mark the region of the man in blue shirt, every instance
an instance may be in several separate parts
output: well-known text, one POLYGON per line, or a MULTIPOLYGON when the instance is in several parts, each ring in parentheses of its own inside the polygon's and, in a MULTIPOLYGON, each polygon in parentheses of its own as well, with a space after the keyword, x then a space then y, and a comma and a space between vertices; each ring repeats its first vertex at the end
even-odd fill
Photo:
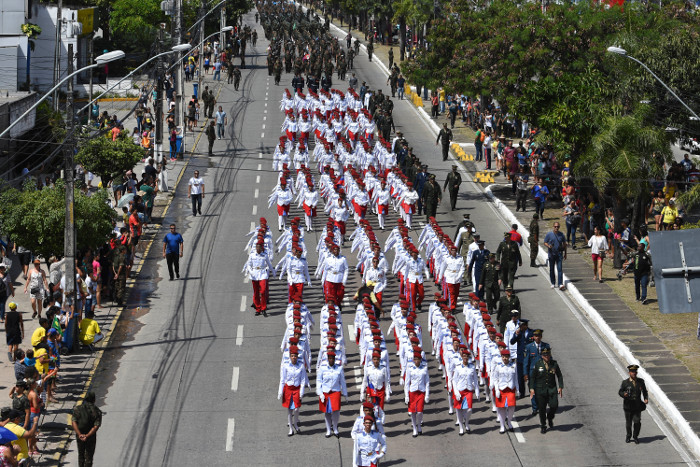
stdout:
POLYGON ((562 265, 567 256, 567 243, 564 234, 560 232, 560 222, 555 222, 553 226, 553 230, 547 233, 544 240, 544 246, 548 248, 548 260, 550 272, 550 278, 551 288, 554 289, 556 285, 554 271, 556 266, 558 274, 558 281, 560 290, 564 290, 565 286, 563 282, 563 274, 562 265))
POLYGON ((548 195, 549 195, 549 191, 542 178, 540 178, 535 186, 531 190, 535 199, 535 210, 539 215, 541 219, 544 219, 543 215, 544 211, 545 202, 548 195))
POLYGON ((165 237, 163 241, 163 255, 166 259, 169 273, 170 281, 174 280, 173 272, 177 278, 180 278, 179 269, 179 258, 183 256, 183 238, 180 233, 176 232, 176 228, 175 224, 170 224, 170 232, 165 237))

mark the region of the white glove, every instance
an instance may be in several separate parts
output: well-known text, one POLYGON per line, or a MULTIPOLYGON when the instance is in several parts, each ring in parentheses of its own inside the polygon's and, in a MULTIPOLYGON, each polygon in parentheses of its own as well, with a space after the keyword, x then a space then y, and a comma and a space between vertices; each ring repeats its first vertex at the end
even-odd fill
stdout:
POLYGON ((321 403, 324 403, 325 401, 325 396, 323 393, 319 395, 319 396, 321 403))
POLYGON ((391 395, 387 393, 385 399, 386 402, 390 401, 391 395))
POLYGON ((496 389, 495 393, 495 397, 499 400, 501 395, 500 390, 496 389))
POLYGON ((426 404, 429 403, 430 399, 429 396, 426 396, 424 401, 426 404))
POLYGON ((462 397, 461 393, 459 392, 455 392, 455 399, 458 401, 460 401, 462 397))
POLYGON ((405 403, 408 404, 409 402, 409 396, 406 396, 405 399, 405 403))
POLYGON ((362 393, 360 395, 360 400, 362 403, 365 399, 365 395, 366 394, 362 393))
POLYGON ((279 395, 278 393, 277 399, 280 400, 281 400, 282 396, 281 392, 279 395))

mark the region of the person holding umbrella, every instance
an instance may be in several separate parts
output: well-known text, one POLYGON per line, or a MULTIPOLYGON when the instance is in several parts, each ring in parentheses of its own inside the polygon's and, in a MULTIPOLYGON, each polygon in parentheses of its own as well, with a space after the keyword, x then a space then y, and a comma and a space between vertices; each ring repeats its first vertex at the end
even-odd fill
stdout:
POLYGON ((39 418, 37 416, 34 420, 30 430, 26 430, 19 424, 24 422, 24 413, 15 409, 11 409, 8 415, 9 421, 5 424, 5 428, 11 432, 16 439, 12 440, 10 434, 4 435, 4 432, 0 432, 0 444, 5 444, 9 441, 11 441, 14 449, 18 449, 19 451, 16 456, 17 461, 21 461, 29 458, 28 440, 35 438, 37 430, 39 418))

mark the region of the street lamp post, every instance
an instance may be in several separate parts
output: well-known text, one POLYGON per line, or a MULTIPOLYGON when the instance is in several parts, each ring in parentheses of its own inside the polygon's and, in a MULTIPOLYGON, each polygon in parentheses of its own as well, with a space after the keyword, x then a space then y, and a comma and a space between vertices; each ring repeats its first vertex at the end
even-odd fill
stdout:
POLYGON ((11 123, 0 135, 0 139, 8 133, 15 126, 37 108, 39 104, 48 98, 54 91, 58 89, 67 81, 82 72, 122 58, 126 55, 124 52, 120 50, 105 53, 95 58, 95 63, 77 70, 69 74, 60 81, 24 113, 11 123))
POLYGON ((622 48, 614 46, 607 47, 607 52, 623 56, 639 64, 653 76, 659 83, 663 85, 665 89, 689 111, 696 119, 700 119, 696 113, 668 86, 647 66, 639 60, 627 54, 626 50, 622 48))

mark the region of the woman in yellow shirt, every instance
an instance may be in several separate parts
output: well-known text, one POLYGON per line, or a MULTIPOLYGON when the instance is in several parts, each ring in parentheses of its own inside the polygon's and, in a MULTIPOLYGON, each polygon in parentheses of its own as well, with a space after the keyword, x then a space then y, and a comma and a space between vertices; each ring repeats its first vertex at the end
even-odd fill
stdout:
POLYGON ((663 208, 661 214, 663 221, 664 230, 671 230, 674 223, 678 215, 678 210, 675 206, 675 203, 673 199, 670 199, 668 205, 663 208))

